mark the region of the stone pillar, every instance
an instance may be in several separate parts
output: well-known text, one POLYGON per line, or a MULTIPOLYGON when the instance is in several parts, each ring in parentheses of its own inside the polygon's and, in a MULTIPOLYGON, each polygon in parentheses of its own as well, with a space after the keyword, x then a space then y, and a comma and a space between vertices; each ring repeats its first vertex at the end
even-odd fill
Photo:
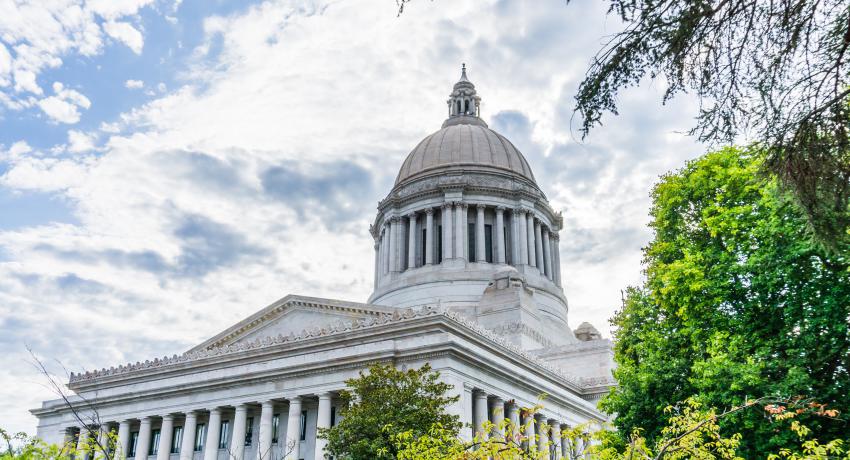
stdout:
MULTIPOLYGON (((570 458, 570 448, 569 439, 566 437, 560 437, 560 444, 562 456, 570 458)), ((569 425, 559 426, 559 433, 569 429, 569 425)))
POLYGON ((135 460, 147 460, 151 441, 151 421, 149 417, 142 417, 140 420, 140 424, 137 441, 135 456, 135 460))
POLYGON ((127 457, 129 443, 130 431, 130 424, 129 420, 124 420, 119 423, 118 430, 118 444, 116 447, 116 459, 126 459, 127 457))
POLYGON ((287 424, 286 443, 282 450, 286 453, 285 460, 296 460, 300 459, 301 416, 302 408, 300 397, 296 396, 289 399, 289 410, 287 424))
POLYGON ((528 264, 531 266, 537 267, 537 260, 535 238, 535 229, 533 213, 528 212, 526 216, 527 243, 528 251, 528 264))
POLYGON ((487 394, 481 391, 476 391, 474 394, 473 408, 475 427, 475 435, 483 440, 488 438, 488 434, 484 429, 484 423, 488 421, 488 407, 487 394))
POLYGON ((549 427, 544 416, 540 414, 537 414, 536 419, 538 425, 537 430, 538 438, 538 442, 537 446, 539 452, 548 452, 549 448, 549 438, 548 433, 549 427))
POLYGON ((168 460, 170 455, 173 432, 173 415, 167 414, 162 416, 162 422, 160 430, 160 438, 156 460, 168 460))
POLYGON ((456 219, 455 240, 455 258, 464 258, 464 250, 466 243, 464 236, 465 234, 466 223, 464 219, 465 215, 465 210, 467 206, 465 203, 456 203, 455 214, 456 219))
POLYGON ((377 288, 380 274, 380 237, 375 241, 374 248, 375 252, 373 288, 377 288))
POLYGON ((407 268, 408 270, 416 268, 416 244, 417 222, 417 218, 416 213, 410 213, 408 216, 409 220, 408 257, 408 263, 407 268))
POLYGON ((546 229, 541 229, 542 237, 543 235, 542 242, 544 259, 545 273, 546 277, 553 281, 553 270, 551 253, 550 236, 550 232, 546 229))
POLYGON ((518 218, 519 230, 519 252, 520 256, 518 265, 525 265, 529 264, 528 239, 528 232, 527 223, 528 221, 527 214, 524 210, 520 210, 516 214, 518 218))
POLYGON ((475 227, 476 231, 476 262, 486 262, 485 241, 484 211, 485 211, 484 205, 480 204, 476 206, 476 210, 477 210, 475 227))
POLYGON ((383 225, 383 228, 381 242, 382 276, 389 272, 389 224, 388 222, 383 225))
POLYGON ((194 452, 195 435, 197 424, 197 415, 195 411, 188 411, 185 417, 182 442, 179 456, 180 460, 192 460, 194 452))
MULTIPOLYGON (((232 460, 242 460, 244 456, 246 429, 247 408, 245 404, 239 404, 235 406, 235 411, 233 429, 230 445, 232 460)), ((184 428, 184 438, 187 436, 184 428)))
POLYGON ((535 426, 533 414, 529 413, 524 413, 523 423, 525 426, 525 436, 527 440, 526 444, 526 448, 528 452, 533 452, 537 450, 537 443, 535 435, 535 426))
POLYGON ((221 411, 217 408, 212 408, 209 412, 209 417, 206 443, 204 447, 204 460, 217 460, 219 447, 219 440, 221 433, 221 411))
POLYGON ((511 261, 512 265, 517 266, 521 264, 521 260, 520 227, 519 223, 521 219, 521 214, 518 209, 511 209, 511 230, 512 242, 511 261))
POLYGON ((503 438, 505 434, 504 427, 500 426, 505 418, 504 401, 501 397, 494 397, 492 403, 491 420, 494 425, 491 435, 503 438))
POLYGON ((495 228, 496 254, 495 262, 499 264, 506 264, 506 253, 504 223, 504 207, 496 207, 496 223, 495 228))
POLYGON ((319 395, 318 415, 317 422, 317 434, 315 443, 314 456, 315 460, 320 460, 324 459, 324 452, 327 445, 327 439, 319 437, 319 433, 320 429, 331 427, 331 412, 332 402, 330 393, 323 393, 319 395))
POLYGON ((562 453, 560 423, 553 419, 550 419, 549 422, 551 429, 551 437, 554 455, 554 458, 558 459, 562 459, 562 453))
POLYGON ((434 220, 433 216, 434 212, 433 208, 428 208, 426 211, 426 226, 424 263, 427 265, 432 265, 434 257, 434 220))
POLYGON ((452 258, 452 249, 453 245, 452 238, 452 229, 453 225, 452 212, 452 203, 444 203, 442 210, 441 221, 443 233, 442 238, 442 259, 445 261, 452 258))
POLYGON ((553 248, 554 256, 554 260, 555 274, 554 272, 555 280, 555 284, 560 287, 562 286, 561 269, 560 256, 559 241, 559 237, 558 233, 554 233, 554 250, 553 248))
POLYGON ((90 433, 88 427, 84 425, 80 427, 77 442, 76 453, 74 459, 77 460, 82 460, 86 458, 91 458, 91 452, 90 443, 88 442, 90 433))
POLYGON ((261 402, 261 409, 259 431, 258 453, 257 460, 268 460, 272 458, 272 420, 274 408, 273 402, 270 400, 261 402))
POLYGON ((541 226, 540 221, 535 219, 534 224, 535 251, 536 257, 535 264, 538 268, 541 274, 545 275, 544 266, 544 256, 543 252, 542 241, 541 226))
POLYGON ((505 434, 512 437, 519 434, 519 430, 521 423, 519 415, 519 408, 516 402, 509 402, 507 405, 507 413, 506 415, 512 426, 511 431, 505 434))

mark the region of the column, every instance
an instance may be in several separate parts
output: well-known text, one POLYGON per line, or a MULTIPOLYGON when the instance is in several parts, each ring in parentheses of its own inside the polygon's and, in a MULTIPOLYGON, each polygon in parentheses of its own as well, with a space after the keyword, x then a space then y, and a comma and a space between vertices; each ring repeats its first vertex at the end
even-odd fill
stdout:
POLYGON ((162 416, 162 422, 160 430, 160 439, 157 454, 157 460, 168 460, 170 454, 173 432, 173 415, 167 414, 162 416))
POLYGON ((426 237, 424 263, 427 265, 432 265, 434 256, 434 218, 433 216, 434 212, 433 208, 428 208, 426 211, 426 237))
POLYGON ((118 430, 118 444, 116 447, 116 459, 126 459, 127 457, 129 441, 130 429, 130 424, 129 420, 124 420, 119 423, 118 430))
POLYGON ((261 409, 259 431, 258 454, 257 459, 262 460, 267 460, 271 458, 272 438, 272 429, 273 403, 270 399, 261 403, 261 409))
POLYGON ((382 274, 386 274, 389 270, 389 251, 388 247, 389 243, 389 224, 382 225, 383 229, 381 236, 381 258, 382 274))
POLYGON ((100 460, 104 459, 109 451, 109 427, 108 423, 103 422, 99 427, 98 434, 98 446, 96 447, 97 451, 94 457, 100 460))
POLYGON ((204 448, 204 460, 217 460, 219 447, 219 442, 221 426, 221 411, 217 408, 212 408, 209 412, 209 419, 208 423, 206 444, 204 448))
POLYGON ((373 288, 377 288, 378 284, 379 277, 380 271, 380 249, 379 239, 376 239, 374 246, 375 254, 374 267, 374 271, 373 288))
POLYGON ((561 438, 560 423, 553 419, 550 419, 549 422, 551 429, 551 437, 553 448, 554 454, 554 458, 558 459, 562 458, 561 438))
POLYGON ((453 224, 452 215, 452 203, 443 203, 441 220, 443 233, 442 242, 442 253, 443 251, 442 259, 445 261, 452 258, 452 228, 453 224))
POLYGON ((538 442, 537 446, 539 452, 548 452, 549 448, 549 439, 548 432, 549 428, 545 417, 540 414, 537 414, 536 418, 538 426, 538 442))
POLYGON ((554 238, 554 251, 555 283, 558 287, 562 286, 561 271, 560 255, 559 244, 559 236, 557 232, 553 234, 554 238))
POLYGON ((417 218, 416 213, 411 213, 408 215, 409 221, 409 231, 408 254, 408 261, 407 270, 411 269, 416 268, 416 244, 417 222, 417 218))
POLYGON ((455 210, 456 225, 455 234, 455 258, 464 258, 465 243, 466 243, 464 236, 466 228, 465 211, 468 204, 457 202, 455 210))
POLYGON ((512 265, 517 266, 522 264, 521 253, 520 221, 522 218, 519 209, 511 209, 512 243, 512 265))
POLYGON ((149 417, 142 417, 140 420, 140 424, 136 447, 135 458, 137 460, 147 460, 151 439, 151 421, 149 417))
POLYGON ((476 210, 477 210, 475 227, 476 231, 476 262, 486 262, 485 243, 485 237, 484 214, 485 209, 483 205, 480 204, 476 206, 476 210))
POLYGON ((487 394, 481 391, 476 391, 474 394, 473 408, 475 427, 475 435, 483 440, 488 438, 488 433, 485 432, 484 425, 488 420, 488 407, 487 394))
POLYGON ((511 423, 511 431, 505 434, 512 437, 519 434, 519 430, 521 422, 519 415, 519 408, 516 402, 512 401, 507 404, 507 412, 506 416, 511 423))
POLYGON ((300 397, 296 396, 289 399, 289 410, 287 424, 286 439, 286 443, 283 450, 286 455, 284 460, 296 460, 300 459, 300 449, 301 415, 302 409, 300 397))
POLYGON ((74 458, 76 460, 82 460, 86 458, 91 458, 91 454, 90 443, 88 442, 90 433, 88 427, 84 425, 80 427, 77 442, 76 452, 74 458))
POLYGON ((492 403, 491 420, 494 425, 492 432, 492 435, 501 438, 505 436, 504 427, 500 427, 505 417, 504 408, 505 404, 503 399, 499 397, 494 397, 492 403))
POLYGON ((183 435, 179 458, 181 460, 192 460, 194 452, 195 435, 197 424, 197 415, 195 411, 186 412, 183 430, 183 435))
MULTIPOLYGON (((232 460, 241 460, 244 458, 244 454, 246 430, 247 408, 245 404, 239 404, 235 406, 235 411, 233 429, 230 445, 232 460)), ((184 439, 188 434, 184 431, 184 439)))
POLYGON ((534 224, 535 251, 536 257, 535 263, 539 270, 541 274, 545 274, 544 268, 544 257, 543 253, 542 242, 541 225, 539 220, 535 219, 534 224))
POLYGON ((520 255, 519 264, 525 265, 529 265, 529 258, 528 231, 527 224, 528 220, 527 213, 522 209, 517 213, 519 226, 519 240, 520 255))
POLYGON ((327 439, 321 438, 319 436, 319 431, 322 429, 326 429, 331 427, 331 412, 332 402, 330 393, 323 393, 319 395, 319 400, 317 424, 317 435, 315 445, 315 460, 320 460, 324 459, 324 451, 327 445, 327 439))
POLYGON ((541 228, 544 265, 545 269, 545 274, 548 279, 553 280, 553 273, 551 253, 550 234, 548 230, 544 228, 541 228))
MULTIPOLYGON (((560 442, 561 451, 562 455, 569 458, 570 452, 570 440, 566 437, 561 437, 560 442)), ((569 425, 559 426, 559 433, 569 429, 569 425)))
POLYGON ((496 263, 501 264, 506 264, 506 253, 504 223, 504 207, 496 207, 496 225, 494 230, 496 233, 495 237, 496 245, 496 263))
POLYGON ((396 216, 391 219, 391 241, 390 246, 391 256, 391 271, 396 272, 402 271, 402 265, 403 267, 402 258, 403 254, 402 245, 403 244, 401 234, 401 218, 396 216))
POLYGON ((536 250, 535 239, 535 229, 533 213, 529 212, 526 215, 527 244, 528 250, 528 264, 531 266, 537 267, 537 262, 535 250, 536 250))
POLYGON ((528 412, 524 414, 523 422, 526 431, 525 434, 527 441, 526 445, 528 452, 533 452, 537 450, 537 443, 535 435, 535 428, 534 417, 532 413, 528 412))

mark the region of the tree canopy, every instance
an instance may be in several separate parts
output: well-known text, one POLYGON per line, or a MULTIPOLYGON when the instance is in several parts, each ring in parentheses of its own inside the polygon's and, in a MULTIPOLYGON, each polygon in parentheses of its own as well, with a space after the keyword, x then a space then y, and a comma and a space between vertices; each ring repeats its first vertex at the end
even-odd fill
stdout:
MULTIPOLYGON (((830 407, 850 409, 850 275, 847 257, 826 252, 808 238, 805 216, 773 179, 758 173, 764 162, 762 151, 727 148, 707 155, 664 177, 654 189, 651 213, 654 237, 644 252, 645 284, 629 289, 624 306, 614 317, 618 387, 601 403, 604 410, 618 414, 614 421, 623 434, 639 428, 649 440, 657 438, 666 422, 663 408, 694 395, 707 406, 722 407, 762 395, 811 396, 830 407)), ((790 442, 788 432, 773 432, 769 426, 759 423, 761 414, 749 412, 725 420, 721 425, 731 433, 746 433, 740 448, 747 458, 785 446, 790 442)), ((850 427, 844 420, 807 419, 816 438, 847 438, 850 427)))
POLYGON ((445 409, 459 398, 445 395, 452 386, 439 380, 439 374, 427 364, 417 369, 400 370, 391 365, 374 364, 356 378, 346 381, 347 388, 341 395, 343 402, 340 421, 336 426, 322 431, 319 435, 328 439, 327 451, 335 458, 354 460, 397 459, 396 435, 405 432, 415 436, 425 435, 433 426, 439 426, 455 437, 461 427, 458 416, 448 414, 445 409))

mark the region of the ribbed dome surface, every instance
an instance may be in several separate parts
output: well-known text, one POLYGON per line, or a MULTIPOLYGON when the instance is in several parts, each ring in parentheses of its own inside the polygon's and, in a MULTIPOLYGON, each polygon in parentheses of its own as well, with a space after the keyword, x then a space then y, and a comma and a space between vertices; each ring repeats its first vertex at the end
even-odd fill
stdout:
POLYGON ((447 126, 423 139, 407 157, 400 170, 395 183, 399 184, 407 180, 435 171, 482 169, 496 169, 517 174, 535 183, 533 174, 527 161, 514 145, 504 137, 480 124, 463 123, 447 126))

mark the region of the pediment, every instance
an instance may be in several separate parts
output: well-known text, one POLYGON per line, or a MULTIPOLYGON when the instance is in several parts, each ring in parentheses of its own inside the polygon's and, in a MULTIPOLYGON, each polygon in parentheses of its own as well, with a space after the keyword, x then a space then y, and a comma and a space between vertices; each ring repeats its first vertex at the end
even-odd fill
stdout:
POLYGON ((337 300, 292 295, 288 295, 193 348, 188 351, 206 350, 230 345, 236 343, 280 335, 298 334, 303 330, 326 326, 343 321, 353 321, 392 313, 395 309, 389 307, 337 300))

